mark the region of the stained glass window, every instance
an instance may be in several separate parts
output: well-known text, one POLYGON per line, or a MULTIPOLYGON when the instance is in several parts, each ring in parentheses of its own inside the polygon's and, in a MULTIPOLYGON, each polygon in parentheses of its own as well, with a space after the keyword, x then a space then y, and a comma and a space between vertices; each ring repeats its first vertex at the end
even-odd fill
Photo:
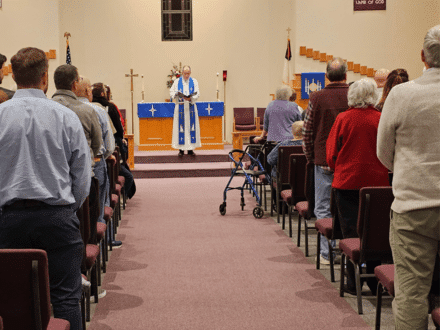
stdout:
POLYGON ((162 0, 162 41, 177 41, 192 40, 192 7, 191 0, 162 0))

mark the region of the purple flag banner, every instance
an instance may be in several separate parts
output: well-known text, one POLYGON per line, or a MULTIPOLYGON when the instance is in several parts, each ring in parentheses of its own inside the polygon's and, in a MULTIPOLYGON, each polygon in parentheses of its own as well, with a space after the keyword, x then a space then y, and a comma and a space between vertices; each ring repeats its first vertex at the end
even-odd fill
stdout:
POLYGON ((386 10, 386 0, 354 0, 354 11, 379 10, 386 10))

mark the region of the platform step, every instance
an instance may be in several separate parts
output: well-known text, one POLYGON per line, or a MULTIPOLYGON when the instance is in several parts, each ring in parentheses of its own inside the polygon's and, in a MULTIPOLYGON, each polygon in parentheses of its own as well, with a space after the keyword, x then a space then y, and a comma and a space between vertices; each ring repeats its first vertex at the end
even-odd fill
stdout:
POLYGON ((171 178, 176 177, 180 178, 185 177, 209 177, 230 176, 232 163, 228 162, 191 163, 185 163, 182 167, 181 163, 169 163, 157 164, 158 163, 150 164, 136 164, 134 170, 132 170, 133 177, 136 179, 147 178, 171 178))
POLYGON ((195 156, 191 156, 186 154, 182 156, 178 156, 176 152, 172 155, 143 155, 135 156, 135 164, 150 164, 173 163, 197 163, 220 162, 226 162, 230 161, 228 154, 214 154, 210 155, 204 154, 196 154, 195 156))

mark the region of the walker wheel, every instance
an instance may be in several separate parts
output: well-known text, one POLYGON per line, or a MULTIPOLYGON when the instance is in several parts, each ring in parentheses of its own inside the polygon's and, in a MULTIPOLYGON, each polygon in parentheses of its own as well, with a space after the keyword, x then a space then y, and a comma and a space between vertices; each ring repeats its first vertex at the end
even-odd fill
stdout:
POLYGON ((226 205, 227 204, 224 203, 220 204, 219 209, 221 215, 225 215, 226 213, 226 205))
POLYGON ((264 211, 262 207, 258 206, 253 209, 253 213, 254 217, 258 219, 263 217, 264 213, 264 211))

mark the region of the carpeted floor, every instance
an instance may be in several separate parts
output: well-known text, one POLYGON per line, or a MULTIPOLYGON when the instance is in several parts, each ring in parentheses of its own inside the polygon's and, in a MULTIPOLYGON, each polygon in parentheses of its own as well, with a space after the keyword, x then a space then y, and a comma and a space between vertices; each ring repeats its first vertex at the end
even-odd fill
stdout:
MULTIPOLYGON (((226 216, 221 216, 218 210, 227 178, 213 178, 161 179, 137 180, 137 192, 124 214, 117 236, 124 243, 121 249, 113 251, 103 286, 108 295, 97 306, 89 330, 130 329, 285 329, 371 329, 345 300, 339 297, 338 292, 304 255, 271 218, 255 219, 251 213, 256 201, 247 192, 245 210, 241 212, 239 191, 228 191, 226 216)), ((233 181, 241 185, 242 179, 238 178, 233 181)))

